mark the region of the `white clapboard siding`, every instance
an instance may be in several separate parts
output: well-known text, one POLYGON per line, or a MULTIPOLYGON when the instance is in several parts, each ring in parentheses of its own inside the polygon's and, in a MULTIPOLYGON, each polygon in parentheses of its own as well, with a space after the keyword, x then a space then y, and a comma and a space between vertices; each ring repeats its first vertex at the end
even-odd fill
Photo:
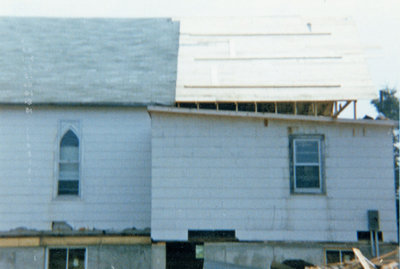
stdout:
POLYGON ((25 114, 25 107, 1 107, 0 112, 0 202, 0 231, 5 231, 19 227, 42 230, 50 230, 52 221, 65 221, 76 229, 81 228, 112 229, 119 230, 132 227, 141 228, 150 227, 150 193, 151 162, 150 147, 151 129, 150 118, 145 108, 101 108, 33 107, 33 114, 25 114), (57 147, 59 135, 59 125, 62 120, 78 121, 80 125, 81 167, 81 199, 65 199, 56 196, 56 187, 57 147))
POLYGON ((299 101, 347 100, 368 99, 376 97, 376 91, 372 84, 358 39, 358 34, 354 23, 347 19, 288 17, 263 17, 253 18, 244 17, 240 18, 180 18, 180 43, 176 92, 176 102, 230 102, 299 101))
POLYGON ((234 229, 239 240, 258 240, 322 241, 345 242, 357 241, 357 231, 368 231, 367 218, 367 210, 374 209, 379 210, 381 227, 386 242, 396 242, 396 229, 395 198, 393 172, 393 153, 391 128, 365 125, 336 124, 297 122, 288 122, 270 119, 266 128, 262 119, 175 114, 152 111, 152 239, 157 240, 187 240, 189 230, 215 230, 234 229), (325 171, 326 195, 294 195, 290 193, 289 171, 288 126, 294 134, 323 134, 325 138, 325 171))

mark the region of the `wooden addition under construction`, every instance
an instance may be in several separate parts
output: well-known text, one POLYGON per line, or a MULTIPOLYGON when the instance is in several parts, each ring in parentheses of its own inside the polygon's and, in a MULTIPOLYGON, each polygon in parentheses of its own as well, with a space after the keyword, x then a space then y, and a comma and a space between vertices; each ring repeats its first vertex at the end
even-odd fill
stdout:
POLYGON ((377 98, 377 92, 372 85, 358 41, 355 26, 348 19, 287 17, 265 18, 193 18, 180 20, 180 36, 175 107, 152 106, 148 108, 152 121, 152 199, 151 236, 153 241, 166 244, 166 268, 282 268, 286 266, 324 265, 354 259, 353 247, 359 248, 369 258, 395 249, 396 233, 395 192, 393 186, 392 121, 358 119, 356 101, 377 98), (368 213, 376 211, 379 225, 371 230, 368 213), (345 110, 349 119, 340 118, 345 110))

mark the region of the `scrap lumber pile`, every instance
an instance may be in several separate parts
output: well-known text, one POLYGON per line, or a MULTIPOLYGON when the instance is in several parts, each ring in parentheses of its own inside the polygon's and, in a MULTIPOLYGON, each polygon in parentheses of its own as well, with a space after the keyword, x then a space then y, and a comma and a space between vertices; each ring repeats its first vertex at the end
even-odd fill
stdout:
POLYGON ((398 250, 393 251, 383 255, 370 260, 363 255, 359 249, 353 248, 354 253, 356 258, 354 260, 342 263, 326 264, 328 265, 320 266, 306 267, 306 269, 399 269, 398 256, 398 250))

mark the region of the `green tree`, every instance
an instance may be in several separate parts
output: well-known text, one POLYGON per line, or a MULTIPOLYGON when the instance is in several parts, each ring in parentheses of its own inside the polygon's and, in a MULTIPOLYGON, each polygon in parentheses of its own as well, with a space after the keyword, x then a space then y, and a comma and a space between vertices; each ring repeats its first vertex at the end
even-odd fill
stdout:
POLYGON ((399 99, 395 96, 396 90, 388 87, 386 87, 386 88, 380 91, 380 98, 376 99, 373 99, 371 102, 375 107, 379 113, 381 113, 386 117, 390 119, 398 121, 399 119, 399 99))
MULTIPOLYGON (((397 90, 387 87, 380 91, 380 98, 372 100, 371 102, 375 107, 379 113, 381 113, 386 117, 395 121, 399 121, 399 99, 395 95, 397 90)), ((400 193, 398 192, 399 188, 399 145, 400 147, 399 140, 399 124, 397 127, 393 132, 394 157, 394 164, 395 172, 394 170, 395 178, 395 186, 397 195, 397 200, 396 204, 397 212, 396 211, 397 219, 397 224, 399 228, 399 197, 400 193)), ((398 240, 400 243, 400 236, 398 232, 398 240)))
MULTIPOLYGON (((375 107, 379 113, 383 114, 387 118, 392 120, 399 121, 399 99, 395 95, 397 90, 387 87, 380 91, 380 98, 372 100, 371 102, 375 107)), ((394 158, 395 174, 395 186, 397 191, 399 188, 399 161, 400 163, 399 154, 399 149, 400 145, 399 140, 399 124, 393 132, 394 158)))

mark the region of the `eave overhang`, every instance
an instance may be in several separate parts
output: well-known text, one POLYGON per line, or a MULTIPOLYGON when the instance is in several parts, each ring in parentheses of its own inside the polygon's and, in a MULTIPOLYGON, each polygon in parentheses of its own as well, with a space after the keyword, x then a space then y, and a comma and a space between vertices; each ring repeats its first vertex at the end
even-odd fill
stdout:
POLYGON ((270 113, 243 112, 239 111, 229 111, 203 110, 183 108, 168 107, 156 106, 149 106, 147 109, 150 115, 152 114, 161 113, 175 114, 197 116, 231 117, 244 118, 269 119, 269 120, 286 121, 311 122, 333 124, 367 125, 387 127, 395 127, 398 123, 394 121, 390 120, 378 120, 356 119, 347 119, 337 118, 318 116, 290 115, 270 113))

